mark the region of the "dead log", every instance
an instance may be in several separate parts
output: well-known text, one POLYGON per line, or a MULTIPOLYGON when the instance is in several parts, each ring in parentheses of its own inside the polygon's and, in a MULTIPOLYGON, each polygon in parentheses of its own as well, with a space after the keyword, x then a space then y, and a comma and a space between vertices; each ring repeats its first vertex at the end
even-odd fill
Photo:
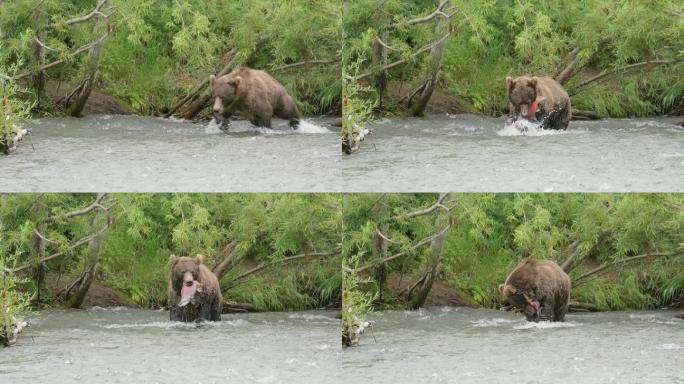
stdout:
MULTIPOLYGON (((96 82, 103 49, 105 41, 111 32, 111 28, 109 22, 109 16, 99 11, 107 0, 100 0, 94 12, 76 20, 72 23, 87 21, 96 16, 100 17, 103 22, 104 32, 100 39, 88 49, 88 59, 87 72, 81 83, 66 97, 65 104, 69 115, 75 117, 82 117, 82 112, 96 82), (69 106, 72 97, 76 97, 74 103, 69 106)), ((97 33, 98 25, 93 27, 93 33, 97 33)))
POLYGON ((246 303, 241 303, 230 301, 224 301, 222 308, 222 313, 239 313, 260 312, 264 312, 252 304, 246 303))
POLYGON ((559 82, 562 85, 566 83, 574 74, 579 61, 579 57, 578 55, 581 50, 581 47, 576 47, 569 53, 565 60, 568 64, 554 76, 555 80, 559 82))
MULTIPOLYGON (((421 278, 407 291, 406 296, 408 300, 408 307, 411 309, 417 309, 423 306, 438 274, 442 259, 444 240, 449 230, 442 232, 431 240, 430 249, 430 259, 425 272, 421 278)), ((449 229, 453 227, 454 221, 449 211, 440 215, 435 218, 436 223, 447 221, 447 226, 449 229)))
POLYGON ((572 270, 584 260, 593 256, 601 245, 609 238, 613 231, 608 229, 607 230, 603 230, 599 233, 595 242, 589 250, 585 254, 580 256, 578 248, 581 242, 580 240, 576 240, 565 249, 566 259, 562 262, 557 264, 567 273, 568 273, 572 270))
POLYGON ((7 155, 15 151, 18 147, 18 143, 26 136, 31 132, 27 129, 20 129, 15 132, 10 133, 9 135, 5 135, 5 138, 0 137, 0 151, 7 155))
POLYGON ((366 136, 371 134, 373 132, 368 128, 358 128, 354 130, 349 134, 343 136, 342 141, 342 152, 348 155, 358 151, 362 142, 364 141, 366 136))
POLYGON ((569 312, 599 312, 604 311, 596 306, 596 305, 589 303, 570 302, 569 305, 569 309, 568 307, 569 312))
POLYGON ((599 114, 593 111, 584 110, 572 109, 572 114, 571 112, 572 120, 598 120, 602 118, 599 114))
MULTIPOLYGON (((31 44, 31 62, 32 66, 40 68, 44 64, 47 46, 41 42, 46 40, 46 31, 43 26, 44 12, 39 3, 39 5, 35 7, 31 18, 35 28, 36 32, 31 44)), ((46 78, 45 70, 39 70, 32 76, 31 81, 32 85, 40 99, 45 92, 46 78)))
POLYGON ((361 336, 365 331, 367 329, 372 327, 372 322, 359 319, 353 319, 352 324, 347 327, 344 327, 342 333, 342 343, 344 347, 348 347, 357 345, 359 341, 361 336))
POLYGON ((15 319, 15 324, 11 325, 8 329, 3 329, 0 333, 0 342, 3 346, 7 347, 15 343, 19 334, 23 331, 24 328, 28 327, 28 322, 24 321, 16 321, 15 319))

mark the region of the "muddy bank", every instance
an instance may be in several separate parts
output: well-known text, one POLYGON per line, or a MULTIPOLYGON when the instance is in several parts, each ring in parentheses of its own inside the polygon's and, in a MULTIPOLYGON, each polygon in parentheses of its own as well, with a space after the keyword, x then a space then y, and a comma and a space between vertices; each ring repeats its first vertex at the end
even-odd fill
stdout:
MULTIPOLYGON (((82 113, 84 115, 128 115, 133 114, 131 109, 111 96, 93 89, 86 103, 82 113)), ((71 85, 55 81, 51 81, 46 84, 46 95, 56 107, 60 103, 73 88, 71 85)))

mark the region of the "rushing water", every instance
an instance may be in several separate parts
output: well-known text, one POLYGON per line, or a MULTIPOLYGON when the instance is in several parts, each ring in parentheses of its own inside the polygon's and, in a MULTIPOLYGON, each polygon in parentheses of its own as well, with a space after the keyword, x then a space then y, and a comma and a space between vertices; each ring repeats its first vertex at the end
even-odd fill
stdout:
POLYGON ((0 157, 0 187, 3 192, 22 191, 152 191, 328 191, 341 189, 339 130, 330 126, 332 118, 306 118, 295 132, 289 129, 287 121, 274 120, 274 130, 256 128, 246 121, 234 121, 229 132, 224 134, 214 123, 193 124, 189 121, 133 116, 104 116, 76 118, 47 118, 30 121, 31 135, 20 143, 19 149, 13 155, 0 157))
POLYGON ((363 335, 359 346, 345 349, 342 355, 342 368, 347 382, 398 383, 633 383, 669 384, 684 383, 684 320, 678 319, 673 311, 619 312, 568 314, 565 323, 526 322, 521 315, 493 310, 461 308, 433 308, 419 311, 389 311, 375 314, 373 329, 363 335))
POLYGON ((680 126, 682 118, 624 119, 607 119, 596 121, 572 121, 567 131, 541 131, 530 129, 524 133, 512 126, 507 127, 503 118, 492 118, 473 115, 434 115, 424 118, 384 118, 370 125, 374 132, 362 144, 361 151, 342 160, 342 167, 348 191, 527 191, 531 192, 592 191, 684 191, 684 127, 680 126))
POLYGON ((94 309, 84 311, 68 310, 50 310, 37 314, 14 346, 0 351, 0 382, 5 383, 281 383, 324 383, 337 381, 339 377, 339 357, 340 353, 339 320, 335 319, 333 312, 319 311, 233 315, 223 315, 223 321, 196 325, 168 321, 168 312, 118 308, 114 309, 94 309))

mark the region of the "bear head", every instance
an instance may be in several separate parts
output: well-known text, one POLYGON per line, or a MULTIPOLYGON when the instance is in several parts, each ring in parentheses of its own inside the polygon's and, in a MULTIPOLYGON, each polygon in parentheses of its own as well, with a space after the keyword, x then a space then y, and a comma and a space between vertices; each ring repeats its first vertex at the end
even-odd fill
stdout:
POLYGON ((239 75, 225 75, 218 78, 213 75, 209 75, 209 83, 212 90, 212 95, 214 99, 213 111, 215 116, 219 116, 223 115, 226 106, 228 106, 236 101, 238 92, 242 79, 239 75))
POLYGON ((515 78, 509 77, 506 78, 508 93, 508 97, 513 109, 513 110, 509 112, 517 118, 524 117, 528 117, 535 114, 534 113, 530 114, 529 111, 531 106, 537 98, 537 88, 538 78, 536 77, 523 76, 515 78))
POLYGON ((200 270, 203 260, 202 254, 193 258, 189 257, 179 257, 171 254, 169 261, 170 263, 170 276, 172 288, 180 298, 179 306, 183 306, 189 303, 193 298, 196 292, 201 291, 201 283, 199 282, 200 270))
POLYGON ((540 304, 536 297, 535 293, 531 290, 520 289, 510 284, 504 284, 499 284, 499 289, 504 295, 510 304, 522 310, 528 321, 538 321, 540 314, 540 304))

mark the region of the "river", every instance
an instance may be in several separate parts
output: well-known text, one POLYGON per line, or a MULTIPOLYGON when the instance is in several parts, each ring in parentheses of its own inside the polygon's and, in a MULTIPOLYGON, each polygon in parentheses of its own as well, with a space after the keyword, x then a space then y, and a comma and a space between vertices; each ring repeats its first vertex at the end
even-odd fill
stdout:
POLYGON ((296 132, 291 130, 286 121, 274 120, 274 129, 257 128, 245 121, 234 121, 228 134, 220 131, 215 123, 193 123, 188 121, 136 116, 116 116, 105 115, 80 118, 45 118, 33 120, 26 125, 32 134, 21 142, 17 151, 9 156, 0 156, 0 185, 3 192, 55 191, 84 192, 105 191, 109 192, 132 191, 143 192, 186 191, 190 192, 307 191, 311 192, 339 190, 341 186, 339 129, 331 126, 335 118, 305 118, 296 132))
POLYGON ((363 143, 359 153, 343 158, 342 171, 346 181, 347 191, 355 192, 406 191, 519 192, 650 191, 659 192, 684 190, 684 127, 680 126, 683 118, 606 119, 595 121, 572 121, 567 131, 532 130, 525 133, 506 125, 503 118, 467 115, 431 115, 424 118, 383 118, 369 125, 373 132, 363 143))
POLYGON ((494 310, 444 307, 424 309, 417 311, 391 311, 375 313, 370 319, 375 321, 372 330, 363 335, 359 346, 345 349, 342 355, 342 368, 347 382, 392 383, 631 383, 671 384, 684 383, 684 320, 673 317, 678 313, 673 311, 638 311, 568 314, 565 323, 527 322, 522 315, 494 310))
POLYGON ((189 324, 168 321, 168 312, 122 308, 103 309, 98 307, 87 310, 47 310, 33 313, 29 319, 31 325, 20 336, 15 345, 0 352, 0 382, 7 383, 168 383, 176 382, 199 383, 322 383, 338 381, 339 376, 339 356, 341 351, 338 321, 330 311, 313 311, 281 313, 224 314, 221 322, 189 324))

